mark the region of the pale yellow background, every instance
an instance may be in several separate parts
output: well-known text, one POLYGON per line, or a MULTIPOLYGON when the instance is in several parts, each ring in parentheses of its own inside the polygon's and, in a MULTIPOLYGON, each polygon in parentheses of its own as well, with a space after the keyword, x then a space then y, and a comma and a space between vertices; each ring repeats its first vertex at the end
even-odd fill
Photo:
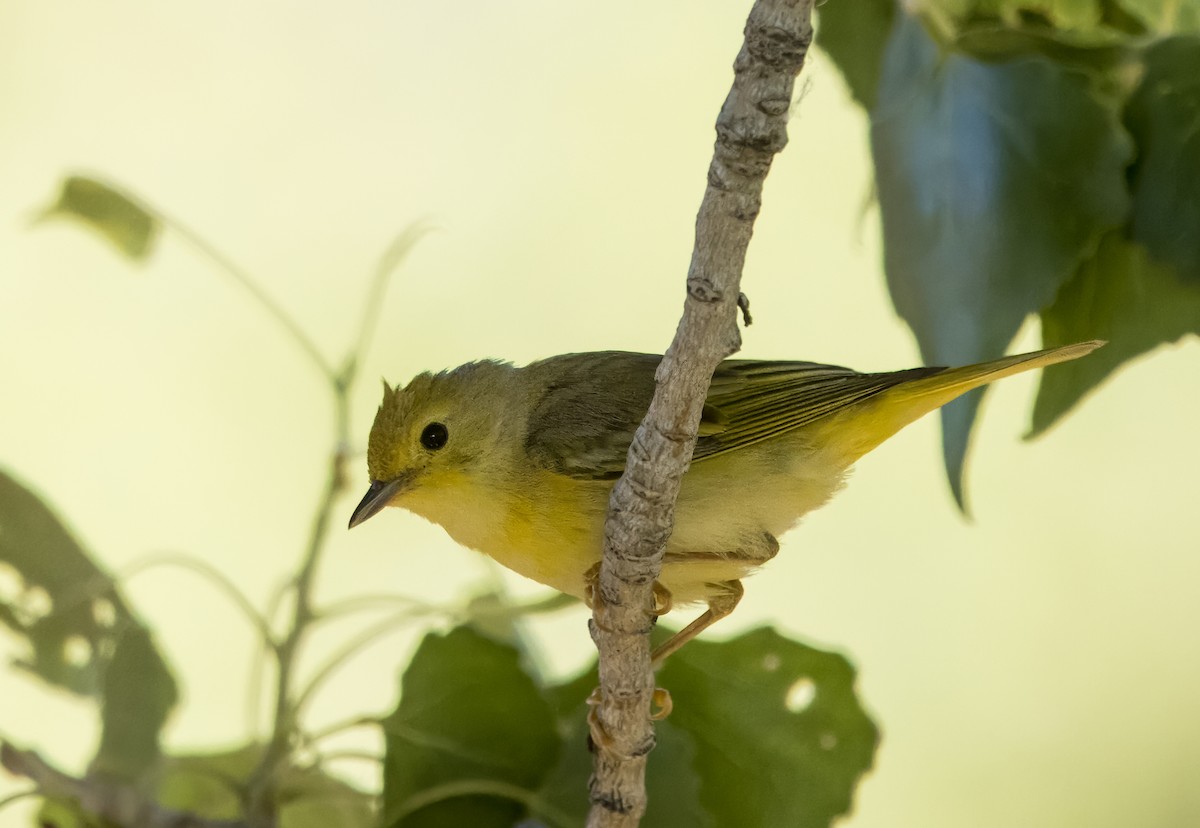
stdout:
MULTIPOLYGON (((394 381, 480 356, 531 359, 574 349, 663 349, 674 329, 716 112, 726 92, 748 2, 291 3, 7 0, 0 7, 0 463, 45 494, 109 567, 119 570, 151 552, 188 551, 230 575, 259 605, 298 557, 329 451, 330 405, 318 378, 235 288, 170 234, 148 267, 133 267, 74 226, 28 227, 65 172, 85 169, 111 177, 189 224, 251 270, 335 360, 351 338, 369 271, 392 234, 423 216, 440 229, 421 243, 395 284, 354 405, 356 443, 363 445, 383 374, 394 381)), ((956 514, 941 474, 935 419, 915 425, 862 463, 848 491, 794 534, 715 638, 763 623, 850 654, 861 670, 860 691, 886 733, 875 769, 860 788, 851 826, 1187 826, 1200 824, 1200 504, 1197 499, 1200 350, 1193 340, 1128 367, 1046 440, 1022 444, 1033 379, 1009 380, 990 397, 969 474, 975 524, 956 514)), ((911 367, 919 357, 883 292, 876 211, 861 212, 871 184, 865 125, 828 58, 815 52, 806 70, 789 146, 772 171, 745 276, 757 323, 746 332, 744 356, 819 359, 871 370, 911 367)), ((253 651, 251 631, 211 587, 191 576, 159 569, 132 579, 127 591, 175 663, 187 694, 166 735, 171 749, 221 748, 246 737, 246 679, 253 651)), ((490 575, 488 566, 412 516, 393 512, 348 535, 341 528, 355 498, 342 502, 320 582, 323 599, 387 590, 455 601, 490 575)), ((79 771, 96 739, 91 709, 6 670, 0 673, 0 733, 79 771)), ((374 647, 317 698, 313 724, 387 708, 419 627, 374 647)), ((565 672, 591 655, 582 611, 570 611, 539 628, 554 666, 565 672)), ((337 766, 365 785, 375 783, 371 765, 348 760, 337 766)), ((317 654, 349 635, 349 623, 315 638, 317 654)), ((29 824, 24 806, 0 811, 0 826, 29 824)), ((379 749, 361 733, 330 747, 379 749)), ((1033 324, 1017 344, 1037 345, 1033 324)), ((541 592, 512 577, 520 595, 541 592)))

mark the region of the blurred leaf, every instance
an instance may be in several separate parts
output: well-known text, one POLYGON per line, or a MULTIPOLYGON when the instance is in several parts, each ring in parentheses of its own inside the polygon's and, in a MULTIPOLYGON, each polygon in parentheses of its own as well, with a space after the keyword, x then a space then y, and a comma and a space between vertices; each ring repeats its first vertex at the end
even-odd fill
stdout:
POLYGON ((107 573, 103 572, 51 511, 36 495, 0 470, 0 562, 10 565, 20 580, 17 601, 0 612, 0 619, 31 646, 31 658, 14 662, 53 685, 102 701, 102 745, 95 761, 97 769, 132 779, 152 764, 158 756, 158 733, 177 697, 174 680, 146 630, 128 609, 107 573))
POLYGON ((11 629, 27 639, 32 648, 32 659, 17 663, 50 683, 82 695, 99 695, 108 642, 110 650, 112 629, 129 622, 132 616, 116 592, 110 577, 96 566, 89 555, 37 495, 0 470, 0 560, 12 566, 22 581, 19 598, 1 618, 20 622, 11 629))
MULTIPOLYGON (((157 793, 159 802, 165 807, 211 819, 234 819, 241 816, 240 790, 256 768, 263 752, 260 745, 249 745, 219 753, 172 757, 166 760, 157 793)), ((289 767, 281 775, 279 792, 280 828, 373 828, 375 821, 372 797, 330 776, 319 768, 289 767)))
POLYGON ((895 0, 827 0, 824 4, 818 6, 816 44, 826 52, 842 74, 853 97, 866 109, 871 109, 875 104, 885 45, 895 17, 895 0))
POLYGON ((1126 123, 1140 150, 1132 172, 1133 202, 1132 229, 1133 240, 1142 243, 1155 258, 1175 266, 1183 279, 1200 286, 1200 37, 1175 37, 1155 44, 1145 52, 1145 73, 1126 110, 1126 123))
POLYGON ((1062 30, 1047 26, 1014 26, 993 20, 983 20, 966 25, 959 31, 954 44, 955 48, 966 55, 987 61, 1003 61, 1022 56, 1041 55, 1061 64, 1085 69, 1106 70, 1116 67, 1130 56, 1133 46, 1128 36, 1122 32, 1107 28, 1082 31, 1062 30))
POLYGON ((1015 25, 1025 22, 1037 22, 1060 29, 1081 31, 1099 27, 1104 21, 1107 0, 935 0, 930 6, 937 12, 965 21, 990 18, 1001 20, 1010 25, 1015 25))
POLYGON ((1062 288, 1054 304, 1042 312, 1042 337, 1045 348, 1093 338, 1108 339, 1108 345, 1084 359, 1066 363, 1042 374, 1034 411, 1030 437, 1042 433, 1122 363, 1165 342, 1173 342, 1187 333, 1200 333, 1200 284, 1181 281, 1171 268, 1155 263, 1142 247, 1124 240, 1118 233, 1107 236, 1096 255, 1082 266, 1078 274, 1062 288))
POLYGON ((670 690, 675 706, 668 722, 691 735, 696 747, 694 767, 701 777, 700 798, 717 825, 751 828, 823 828, 850 811, 857 782, 871 768, 880 734, 855 695, 855 672, 845 658, 792 641, 765 627, 720 644, 694 640, 670 658, 659 674, 659 684, 670 690))
POLYGON ((130 624, 118 638, 113 656, 105 669, 102 696, 102 728, 100 746, 91 770, 127 779, 137 779, 153 766, 159 754, 159 734, 179 698, 175 683, 146 628, 130 624))
POLYGON ((1194 33, 1200 31, 1200 0, 1119 0, 1120 7, 1139 19, 1152 31, 1164 34, 1177 33, 1194 33))
POLYGON ((70 176, 63 181, 57 202, 44 212, 41 219, 58 218, 73 218, 82 222, 107 240, 126 256, 139 261, 148 257, 160 229, 159 220, 131 198, 118 190, 98 180, 83 176, 70 176))
POLYGON ((558 759, 559 741, 550 704, 529 676, 521 670, 516 649, 494 642, 463 626, 449 633, 427 635, 404 673, 399 706, 384 722, 386 749, 383 786, 383 825, 410 828, 454 825, 508 828, 528 813, 527 803, 496 792, 508 788, 533 795, 558 759), (460 782, 469 788, 413 810, 413 804, 433 788, 460 782), (495 783, 473 787, 474 782, 495 783))
MULTIPOLYGON (((695 769, 697 745, 692 735, 668 718, 656 723, 656 745, 647 767, 646 781, 648 798, 647 810, 641 822, 641 828, 673 828, 680 826, 703 828, 716 825, 711 815, 700 802, 700 779, 695 769)), ((594 666, 572 681, 549 691, 559 719, 559 731, 563 737, 563 748, 559 762, 544 783, 540 798, 572 818, 574 824, 583 824, 589 810, 588 783, 592 770, 592 754, 588 751, 587 699, 598 684, 598 676, 594 666)))
MULTIPOLYGON (((895 307, 916 334, 926 364, 964 364, 1001 355, 1027 315, 1048 305, 1081 261, 1093 252, 1102 233, 1122 223, 1129 207, 1124 178, 1131 144, 1112 113, 1090 91, 1086 77, 1038 56, 992 65, 953 54, 944 55, 913 18, 902 18, 889 43, 871 134, 883 228, 887 279, 895 307)), ((958 502, 963 505, 962 471, 969 434, 980 399, 977 391, 942 409, 944 455, 949 481, 958 502)))
POLYGON ((162 776, 157 788, 157 800, 166 807, 212 819, 233 819, 242 815, 241 792, 244 783, 254 771, 262 755, 262 747, 256 744, 217 753, 165 757, 163 764, 162 776))
POLYGON ((51 799, 44 799, 38 810, 35 824, 40 828, 113 828, 108 823, 83 811, 77 802, 70 802, 51 799))

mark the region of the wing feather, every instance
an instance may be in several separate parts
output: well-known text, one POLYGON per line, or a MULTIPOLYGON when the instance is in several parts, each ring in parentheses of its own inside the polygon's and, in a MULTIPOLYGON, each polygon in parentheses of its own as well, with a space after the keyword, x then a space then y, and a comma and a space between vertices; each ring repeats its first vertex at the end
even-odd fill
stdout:
MULTIPOLYGON (((528 456, 543 467, 579 479, 616 479, 622 473, 633 434, 644 415, 654 391, 654 374, 661 356, 621 352, 561 355, 533 364, 524 369, 539 396, 530 415, 525 443, 528 456)), ((870 398, 894 386, 940 372, 943 368, 919 368, 897 372, 866 374, 842 367, 806 362, 727 360, 716 369, 705 405, 693 462, 725 454, 796 429, 870 398)))

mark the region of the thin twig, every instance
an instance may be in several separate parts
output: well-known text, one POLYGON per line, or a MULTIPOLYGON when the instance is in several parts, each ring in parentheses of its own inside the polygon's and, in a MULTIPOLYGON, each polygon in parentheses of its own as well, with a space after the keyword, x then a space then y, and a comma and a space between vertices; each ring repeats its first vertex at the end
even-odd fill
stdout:
POLYGON ((377 623, 366 628, 344 645, 319 668, 315 672, 306 685, 299 693, 292 704, 296 712, 305 705, 320 687, 340 666, 367 646, 384 636, 396 630, 401 623, 422 616, 422 611, 413 609, 398 611, 377 623))
POLYGON ((416 222, 403 230, 392 242, 379 261, 366 298, 363 311, 358 328, 358 337, 348 357, 347 368, 354 371, 361 364, 371 341, 380 316, 387 287, 390 283, 390 277, 420 238, 430 230, 429 226, 423 222, 416 222))
POLYGON ((147 207, 144 203, 139 203, 145 210, 158 218, 164 225, 169 227, 215 264, 246 291, 265 313, 272 318, 305 355, 313 366, 329 380, 336 380, 336 372, 301 326, 290 316, 234 261, 186 225, 161 210, 147 207))
POLYGON ((605 529, 605 546, 591 631, 600 653, 600 694, 594 720, 595 753, 588 826, 637 826, 646 807, 645 764, 655 739, 650 714, 654 682, 649 653, 653 587, 673 525, 673 507, 693 450, 703 403, 716 365, 740 347, 736 315, 744 259, 761 202, 762 186, 774 155, 787 143, 786 125, 795 78, 803 64, 812 35, 810 19, 812 0, 758 0, 750 12, 743 45, 734 63, 735 81, 716 121, 717 138, 707 186, 697 218, 695 244, 687 281, 687 301, 676 334, 658 369, 656 394, 630 448, 625 472, 612 493, 605 529))
POLYGON ((127 582, 135 576, 152 569, 163 567, 176 567, 200 575, 220 589, 253 625, 258 632, 263 646, 272 651, 276 648, 275 638, 265 617, 259 613, 241 590, 226 576, 214 567, 200 559, 181 554, 164 553, 145 557, 136 561, 119 572, 114 579, 118 583, 127 582))
MULTIPOLYGON (((276 689, 272 733, 262 757, 247 786, 251 794, 248 806, 250 817, 255 824, 271 824, 275 787, 272 783, 277 769, 289 755, 296 729, 295 708, 291 695, 292 679, 299 649, 315 616, 312 604, 312 590, 320 554, 324 547, 333 507, 345 484, 344 456, 339 452, 332 458, 325 488, 312 526, 306 551, 294 583, 294 600, 292 624, 286 636, 278 645, 276 689)), ((348 429, 348 401, 345 386, 337 384, 336 427, 340 436, 339 445, 344 445, 348 429)))

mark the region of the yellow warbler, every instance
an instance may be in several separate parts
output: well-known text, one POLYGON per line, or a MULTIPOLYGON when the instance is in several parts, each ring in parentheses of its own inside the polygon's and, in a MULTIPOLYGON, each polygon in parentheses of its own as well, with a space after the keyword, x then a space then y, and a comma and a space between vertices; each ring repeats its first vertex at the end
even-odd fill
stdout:
MULTIPOLYGON (((627 449, 653 395, 658 356, 622 351, 559 355, 520 368, 497 361, 473 362, 439 374, 421 373, 405 387, 387 387, 370 434, 367 459, 371 486, 349 520, 352 528, 390 505, 402 507, 442 526, 460 544, 481 551, 516 572, 571 595, 586 598, 602 552, 603 526, 611 489, 625 467, 627 449)), ((804 362, 727 360, 716 369, 706 401, 691 465, 683 479, 658 587, 666 605, 705 601, 709 610, 655 652, 656 663, 734 607, 742 595, 741 579, 777 554, 779 536, 838 491, 851 464, 909 423, 974 388, 1022 371, 1081 357, 1104 343, 1093 341, 956 368, 925 367, 889 373, 861 373, 841 367, 804 362)))

